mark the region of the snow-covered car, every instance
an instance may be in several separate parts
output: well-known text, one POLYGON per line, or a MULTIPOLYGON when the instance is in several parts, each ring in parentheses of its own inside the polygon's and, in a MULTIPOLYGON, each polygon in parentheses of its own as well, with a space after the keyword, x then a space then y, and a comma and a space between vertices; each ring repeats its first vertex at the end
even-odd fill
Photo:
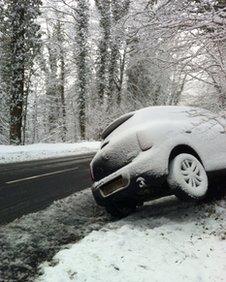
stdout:
POLYGON ((95 156, 90 165, 93 182, 92 192, 97 203, 105 207, 107 211, 116 216, 128 214, 145 201, 164 196, 174 194, 179 198, 185 200, 201 200, 207 196, 212 186, 212 181, 217 176, 226 176, 226 124, 225 119, 206 110, 194 107, 166 106, 159 107, 149 107, 123 115, 106 128, 102 135, 103 141, 100 149, 95 156))

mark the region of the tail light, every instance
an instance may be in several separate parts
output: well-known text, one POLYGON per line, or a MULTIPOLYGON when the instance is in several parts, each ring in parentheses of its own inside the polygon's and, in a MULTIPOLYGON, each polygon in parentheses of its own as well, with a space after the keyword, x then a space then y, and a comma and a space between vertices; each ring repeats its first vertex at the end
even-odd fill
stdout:
POLYGON ((150 142, 150 137, 148 133, 144 130, 145 131, 141 131, 137 133, 137 137, 139 145, 139 147, 140 147, 142 151, 146 151, 150 149, 153 145, 151 141, 150 142))

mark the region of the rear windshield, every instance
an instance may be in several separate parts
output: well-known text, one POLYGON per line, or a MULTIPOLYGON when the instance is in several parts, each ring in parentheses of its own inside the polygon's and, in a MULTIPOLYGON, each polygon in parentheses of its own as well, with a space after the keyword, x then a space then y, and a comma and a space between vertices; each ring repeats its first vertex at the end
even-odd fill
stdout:
POLYGON ((132 113, 128 113, 120 117, 113 122, 106 128, 102 134, 102 139, 104 139, 117 128, 122 124, 132 117, 134 114, 134 112, 130 112, 132 113))

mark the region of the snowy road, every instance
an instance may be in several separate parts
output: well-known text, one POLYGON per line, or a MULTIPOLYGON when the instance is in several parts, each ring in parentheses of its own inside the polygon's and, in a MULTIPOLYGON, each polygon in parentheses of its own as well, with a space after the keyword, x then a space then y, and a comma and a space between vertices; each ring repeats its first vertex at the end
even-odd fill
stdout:
POLYGON ((94 152, 77 156, 70 156, 58 158, 32 161, 10 164, 4 164, 0 165, 0 223, 10 222, 9 221, 29 212, 38 210, 48 205, 54 200, 62 198, 90 186, 91 182, 89 171, 89 164, 94 154, 94 152))

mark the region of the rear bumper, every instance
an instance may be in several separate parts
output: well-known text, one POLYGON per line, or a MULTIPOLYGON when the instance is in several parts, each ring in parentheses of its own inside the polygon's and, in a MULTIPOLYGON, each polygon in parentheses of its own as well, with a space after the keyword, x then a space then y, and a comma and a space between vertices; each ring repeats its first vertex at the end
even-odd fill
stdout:
POLYGON ((92 188, 93 195, 97 203, 102 206, 105 206, 112 201, 117 202, 142 202, 159 197, 170 195, 166 179, 166 175, 157 175, 149 171, 138 173, 135 168, 130 165, 124 167, 112 174, 95 183, 92 188), (140 185, 140 181, 142 178, 144 181, 144 185, 140 185))

